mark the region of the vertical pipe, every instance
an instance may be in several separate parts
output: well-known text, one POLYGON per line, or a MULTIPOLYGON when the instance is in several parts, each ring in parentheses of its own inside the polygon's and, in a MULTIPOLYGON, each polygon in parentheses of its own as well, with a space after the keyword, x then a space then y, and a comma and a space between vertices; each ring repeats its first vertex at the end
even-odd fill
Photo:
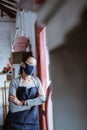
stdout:
MULTIPOLYGON (((46 49, 44 39, 45 41, 44 36, 44 28, 37 28, 36 26, 36 45, 37 59, 37 64, 38 74, 40 78, 45 91, 46 93, 47 85, 47 80, 46 65, 46 49)), ((39 107, 39 112, 40 118, 39 122, 40 120, 40 130, 47 130, 46 121, 45 105, 45 103, 39 107)))

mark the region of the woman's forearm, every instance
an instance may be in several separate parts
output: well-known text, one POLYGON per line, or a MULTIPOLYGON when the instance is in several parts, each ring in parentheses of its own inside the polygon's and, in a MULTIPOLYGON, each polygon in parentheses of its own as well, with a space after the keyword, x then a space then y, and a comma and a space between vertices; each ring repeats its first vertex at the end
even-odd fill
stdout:
POLYGON ((30 105, 28 106, 20 106, 15 104, 11 102, 9 102, 9 107, 11 112, 13 113, 23 111, 28 110, 32 107, 30 105))

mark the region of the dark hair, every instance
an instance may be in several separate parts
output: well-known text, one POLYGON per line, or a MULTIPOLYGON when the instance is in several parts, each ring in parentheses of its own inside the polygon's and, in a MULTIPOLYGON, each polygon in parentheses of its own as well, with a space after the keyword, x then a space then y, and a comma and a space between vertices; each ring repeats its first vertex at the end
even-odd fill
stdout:
MULTIPOLYGON (((25 63, 29 57, 31 57, 37 59, 31 54, 27 53, 23 55, 22 58, 22 62, 25 63)), ((21 75, 23 73, 23 69, 25 69, 21 66, 20 65, 19 74, 21 75)))

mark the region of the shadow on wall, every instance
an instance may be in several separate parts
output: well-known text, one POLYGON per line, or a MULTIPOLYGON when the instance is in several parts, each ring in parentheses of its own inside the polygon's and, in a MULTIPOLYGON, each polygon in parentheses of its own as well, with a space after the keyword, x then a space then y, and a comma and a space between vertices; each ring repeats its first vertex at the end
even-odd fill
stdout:
POLYGON ((85 7, 81 15, 81 20, 79 24, 72 30, 66 34, 64 44, 59 47, 53 51, 50 52, 51 66, 51 71, 53 91, 53 102, 54 124, 55 130, 59 129, 60 130, 86 130, 87 128, 87 7, 85 7))
POLYGON ((63 46, 58 47, 58 49, 65 47, 65 46, 71 48, 75 46, 81 48, 78 46, 83 46, 85 50, 86 49, 87 49, 86 47, 85 49, 84 45, 86 45, 87 48, 87 6, 83 9, 83 10, 80 17, 81 17, 80 20, 80 24, 79 22, 78 26, 74 27, 73 30, 70 31, 66 34, 65 39, 63 46))
MULTIPOLYGON (((66 34, 65 39, 65 43, 64 41, 63 45, 58 48, 57 47, 57 51, 60 51, 58 52, 62 51, 64 53, 61 53, 62 61, 62 62, 66 62, 65 67, 66 72, 68 70, 66 69, 71 69, 72 67, 72 65, 67 67, 67 66, 72 59, 73 59, 74 67, 77 66, 79 67, 77 68, 82 67, 84 71, 84 73, 87 72, 87 5, 83 10, 82 14, 81 12, 81 17, 80 22, 75 28, 66 34), (66 61, 64 61, 62 60, 66 59, 66 61), (66 58, 63 57, 68 57, 66 58)), ((86 78, 85 76, 84 78, 86 78)))

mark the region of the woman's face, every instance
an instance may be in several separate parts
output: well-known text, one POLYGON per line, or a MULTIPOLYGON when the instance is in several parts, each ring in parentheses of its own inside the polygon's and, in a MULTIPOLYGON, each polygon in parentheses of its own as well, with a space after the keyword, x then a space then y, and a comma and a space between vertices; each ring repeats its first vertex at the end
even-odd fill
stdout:
POLYGON ((26 61, 27 64, 30 64, 36 66, 36 59, 32 57, 29 57, 26 61))
POLYGON ((25 68, 23 70, 24 73, 22 74, 27 73, 25 74, 30 75, 35 71, 36 65, 36 59, 32 57, 29 57, 24 64, 24 62, 21 62, 20 66, 21 64, 21 67, 25 68))

